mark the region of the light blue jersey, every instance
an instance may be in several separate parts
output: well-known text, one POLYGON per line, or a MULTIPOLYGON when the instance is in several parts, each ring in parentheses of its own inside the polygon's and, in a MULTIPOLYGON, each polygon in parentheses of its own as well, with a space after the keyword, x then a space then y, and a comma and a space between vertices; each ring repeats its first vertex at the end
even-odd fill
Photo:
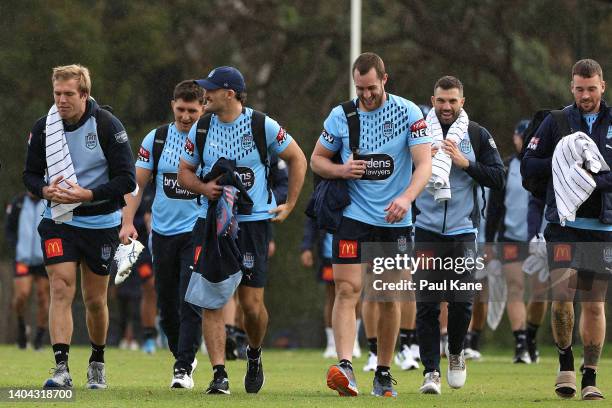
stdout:
MULTIPOLYGON (((412 217, 410 209, 402 221, 391 224, 385 221, 385 208, 409 187, 412 174, 412 159, 409 147, 419 144, 431 144, 432 138, 425 135, 426 125, 420 110, 414 103, 395 95, 388 94, 388 98, 380 108, 369 112, 359 111, 360 129, 359 158, 367 161, 366 173, 360 180, 348 180, 348 188, 352 203, 344 209, 343 216, 374 226, 395 227, 403 227, 412 225, 412 217)), ((324 129, 319 139, 322 146, 333 152, 340 151, 344 163, 350 158, 349 133, 346 117, 341 106, 336 106, 324 122, 324 129)))
MULTIPOLYGON (((238 215, 238 222, 267 220, 274 216, 268 212, 277 206, 273 195, 270 203, 268 205, 268 191, 264 165, 261 161, 251 129, 251 118, 253 110, 249 108, 244 108, 242 113, 231 123, 222 123, 214 113, 212 116, 204 148, 204 174, 209 173, 217 160, 223 157, 227 159, 236 161, 237 171, 254 204, 251 215, 238 215)), ((265 121, 266 142, 268 149, 268 157, 281 154, 291 143, 292 137, 274 120, 266 116, 265 121)), ((181 158, 191 165, 196 166, 200 164, 201 153, 196 142, 196 125, 194 125, 189 132, 181 158)), ((199 212, 199 218, 206 218, 208 203, 205 197, 199 212)))
POLYGON ((504 201, 505 212, 504 223, 504 237, 512 240, 524 242, 528 240, 527 221, 527 217, 529 197, 529 192, 522 187, 522 178, 520 172, 520 161, 516 156, 509 162, 504 201))
MULTIPOLYGON (((178 183, 178 169, 180 157, 186 142, 187 132, 180 132, 172 122, 168 129, 168 133, 162 154, 159 159, 157 173, 155 177, 155 184, 156 190, 152 208, 152 228, 156 233, 167 236, 175 235, 192 231, 199 211, 196 195, 182 188, 178 183)), ((154 166, 153 149, 156 129, 146 135, 140 147, 136 166, 152 171, 154 166)))

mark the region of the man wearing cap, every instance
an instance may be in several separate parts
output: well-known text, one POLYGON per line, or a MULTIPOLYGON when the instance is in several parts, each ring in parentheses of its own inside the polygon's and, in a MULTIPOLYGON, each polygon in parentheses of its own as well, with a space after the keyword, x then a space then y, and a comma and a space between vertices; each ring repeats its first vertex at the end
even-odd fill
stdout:
MULTIPOLYGON (((243 76, 235 67, 216 67, 206 78, 195 82, 205 89, 206 112, 211 114, 210 121, 204 146, 198 146, 197 137, 199 123, 190 129, 179 167, 179 183, 187 189, 205 197, 194 231, 194 237, 205 223, 209 200, 217 200, 224 188, 216 183, 217 179, 207 183, 202 182, 196 175, 196 169, 202 160, 204 164, 203 174, 208 173, 219 158, 223 157, 236 161, 236 167, 242 178, 252 180, 244 186, 255 203, 251 215, 238 215, 239 227, 238 246, 243 256, 243 277, 238 290, 239 300, 244 312, 244 327, 248 337, 247 358, 247 372, 244 378, 246 393, 258 393, 264 382, 261 349, 268 322, 268 314, 264 304, 264 288, 266 280, 269 234, 268 223, 270 219, 276 222, 283 222, 294 208, 302 186, 307 166, 303 152, 290 135, 272 118, 265 116, 265 143, 268 157, 274 154, 286 162, 289 170, 288 194, 286 203, 278 206, 267 186, 267 163, 262 163, 251 123, 255 110, 244 106, 246 99, 246 88, 243 76)), ((204 311, 204 335, 214 375, 206 394, 229 394, 229 383, 224 363, 225 353, 225 326, 222 309, 204 311)))
MULTIPOLYGON (((546 311, 546 302, 530 302, 527 309, 523 300, 525 290, 524 286, 525 280, 522 269, 522 264, 528 255, 528 232, 527 218, 529 197, 529 192, 523 188, 520 170, 520 160, 518 155, 522 149, 525 132, 530 124, 529 120, 523 119, 516 124, 512 139, 516 152, 504 161, 507 172, 504 190, 492 190, 487 208, 486 226, 485 230, 486 242, 493 242, 497 238, 499 244, 497 256, 502 264, 508 292, 507 297, 507 311, 515 341, 515 349, 513 362, 527 364, 537 362, 539 353, 537 349, 536 338, 537 331, 546 311)), ((531 284, 537 284, 536 280, 531 284)))

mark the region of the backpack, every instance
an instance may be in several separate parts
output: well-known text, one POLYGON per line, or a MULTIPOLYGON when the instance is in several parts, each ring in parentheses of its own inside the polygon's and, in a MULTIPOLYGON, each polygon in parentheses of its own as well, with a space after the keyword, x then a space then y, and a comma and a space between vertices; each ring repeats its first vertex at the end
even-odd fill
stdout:
POLYGON ((169 124, 166 124, 157 128, 155 132, 154 138, 153 151, 153 166, 152 173, 153 179, 152 183, 154 184, 155 176, 156 178, 160 157, 163 151, 167 137, 169 128, 169 124))
MULTIPOLYGON (((556 123, 559 133, 564 136, 570 134, 572 131, 567 117, 561 108, 554 110, 540 110, 535 113, 528 127, 525 131, 522 148, 518 157, 521 162, 530 143, 537 130, 545 118, 550 114, 556 123)), ((536 177, 527 178, 523 176, 522 179, 522 186, 535 197, 541 200, 545 200, 547 189, 549 179, 540 175, 536 177)))
MULTIPOLYGON (((265 122, 266 114, 255 110, 254 109, 251 118, 251 129, 253 136, 255 145, 259 154, 261 163, 264 165, 268 196, 268 204, 272 203, 272 194, 271 181, 269 176, 270 164, 267 154, 267 148, 265 126, 265 122)), ((198 120, 196 130, 196 146, 200 155, 200 165, 201 169, 204 169, 204 162, 203 158, 204 154, 204 149, 209 128, 212 117, 212 113, 208 113, 198 120)))

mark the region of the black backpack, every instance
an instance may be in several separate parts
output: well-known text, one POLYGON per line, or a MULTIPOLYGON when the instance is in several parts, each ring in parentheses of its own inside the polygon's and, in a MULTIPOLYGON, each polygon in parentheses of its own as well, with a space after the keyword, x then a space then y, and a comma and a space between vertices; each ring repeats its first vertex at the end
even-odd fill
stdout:
MULTIPOLYGON (((537 130, 546 117, 550 114, 555 121, 560 134, 564 136, 573 133, 567 117, 561 108, 555 110, 540 110, 535 113, 528 127, 525 131, 522 148, 518 157, 521 162, 530 143, 537 130)), ((535 197, 541 200, 545 200, 549 178, 539 175, 531 178, 522 177, 522 186, 535 197)))
POLYGON ((152 173, 153 179, 152 183, 154 184, 157 173, 160 157, 163 151, 167 137, 169 128, 169 124, 166 124, 157 128, 155 132, 154 138, 153 151, 153 166, 152 173))

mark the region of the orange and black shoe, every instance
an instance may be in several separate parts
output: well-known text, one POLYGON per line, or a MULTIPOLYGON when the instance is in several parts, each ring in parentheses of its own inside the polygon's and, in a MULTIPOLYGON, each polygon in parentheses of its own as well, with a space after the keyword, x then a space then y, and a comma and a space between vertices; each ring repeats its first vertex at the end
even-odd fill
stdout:
POLYGON ((355 377, 352 368, 338 364, 330 367, 327 374, 327 386, 331 389, 337 391, 340 396, 357 396, 358 394, 355 377))

